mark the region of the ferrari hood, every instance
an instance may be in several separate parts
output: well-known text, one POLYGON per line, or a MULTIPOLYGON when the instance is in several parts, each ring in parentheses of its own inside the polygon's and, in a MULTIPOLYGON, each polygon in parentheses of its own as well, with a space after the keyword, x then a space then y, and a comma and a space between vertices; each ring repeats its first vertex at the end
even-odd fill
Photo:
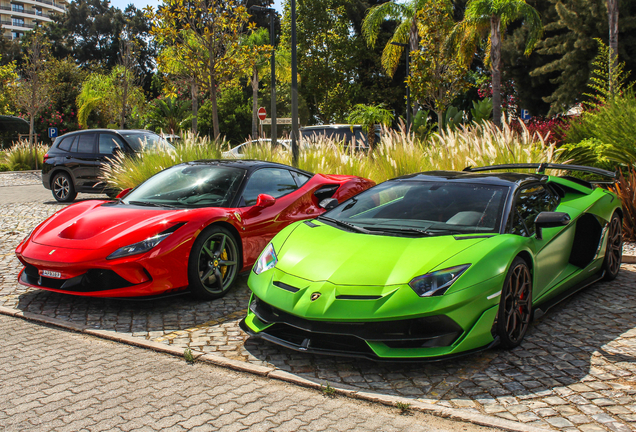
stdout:
POLYGON ((382 286, 408 283, 413 277, 428 273, 453 256, 485 240, 484 237, 475 238, 465 237, 458 239, 452 236, 421 237, 417 238, 362 234, 343 230, 316 221, 314 228, 302 222, 284 242, 280 251, 276 250, 279 260, 276 267, 286 273, 312 281, 328 281, 337 285, 367 285, 382 286))
POLYGON ((100 201, 88 201, 65 208, 40 227, 31 239, 35 243, 47 246, 94 250, 113 245, 119 247, 134 243, 155 235, 173 225, 173 221, 182 211, 155 209, 148 209, 130 206, 114 205, 100 201))

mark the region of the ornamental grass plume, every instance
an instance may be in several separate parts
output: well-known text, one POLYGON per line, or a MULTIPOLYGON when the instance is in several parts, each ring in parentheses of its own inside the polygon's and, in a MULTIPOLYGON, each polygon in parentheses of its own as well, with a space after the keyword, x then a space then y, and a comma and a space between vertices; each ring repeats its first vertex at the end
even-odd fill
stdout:
POLYGON ((7 150, 5 156, 6 164, 11 171, 20 171, 40 169, 42 166, 44 156, 50 148, 43 144, 29 145, 28 140, 20 140, 7 150), (37 169, 36 166, 36 158, 37 160, 37 169))
POLYGON ((215 142, 206 137, 201 137, 195 134, 187 132, 183 134, 182 143, 173 150, 160 150, 146 151, 130 156, 121 153, 115 156, 112 165, 105 165, 100 174, 101 180, 107 184, 110 189, 121 190, 131 187, 135 187, 153 175, 164 169, 183 162, 207 159, 219 159, 221 155, 221 148, 225 145, 225 141, 215 142))

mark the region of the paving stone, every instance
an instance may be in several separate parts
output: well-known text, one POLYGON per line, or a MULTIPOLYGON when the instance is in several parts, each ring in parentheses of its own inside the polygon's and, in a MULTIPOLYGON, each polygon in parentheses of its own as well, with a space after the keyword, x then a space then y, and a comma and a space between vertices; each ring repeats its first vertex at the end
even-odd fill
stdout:
MULTIPOLYGON (((60 204, 4 202, 0 188, 0 305, 73 323, 204 353, 209 352, 261 366, 275 367, 316 382, 386 394, 400 395, 440 405, 516 418, 527 423, 548 426, 547 418, 563 417, 582 431, 598 426, 607 431, 614 424, 629 424, 636 413, 636 369, 630 359, 636 357, 636 299, 633 288, 636 284, 636 265, 623 265, 616 281, 597 283, 572 297, 532 324, 522 345, 510 351, 496 349, 441 363, 419 364, 376 363, 365 360, 316 356, 290 351, 260 340, 252 340, 239 330, 238 323, 245 313, 249 294, 245 277, 240 277, 235 287, 224 298, 212 301, 195 301, 185 296, 144 302, 84 298, 57 294, 21 286, 16 281, 21 266, 14 254, 15 245, 39 222, 64 206, 60 204), (539 410, 548 416, 542 419, 539 410)), ((0 395, 10 394, 21 385, 5 381, 0 389, 0 395)), ((7 182, 39 183, 39 178, 23 176, 7 182)), ((81 374, 75 381, 77 386, 83 386, 95 379, 81 374)), ((548 425, 565 431, 573 426, 548 425)), ((58 386, 69 378, 60 375, 58 386)), ((87 409, 86 402, 73 401, 87 409)), ((122 418, 118 425, 131 421, 122 418)), ((186 428, 183 421, 176 426, 186 428)))

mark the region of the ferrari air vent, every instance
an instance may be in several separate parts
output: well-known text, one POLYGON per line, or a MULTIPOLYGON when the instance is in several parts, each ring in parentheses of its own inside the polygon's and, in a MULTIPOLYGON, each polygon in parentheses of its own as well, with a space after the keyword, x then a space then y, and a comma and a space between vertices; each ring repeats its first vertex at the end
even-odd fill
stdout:
POLYGON ((319 202, 327 198, 331 198, 333 196, 340 186, 341 185, 325 185, 315 191, 314 194, 318 200, 318 202, 319 202))

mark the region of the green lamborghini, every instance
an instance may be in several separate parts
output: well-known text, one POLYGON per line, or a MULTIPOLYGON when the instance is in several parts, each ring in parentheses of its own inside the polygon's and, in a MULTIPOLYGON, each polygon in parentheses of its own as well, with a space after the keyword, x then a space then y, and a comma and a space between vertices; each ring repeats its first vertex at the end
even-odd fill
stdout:
POLYGON ((567 176, 545 176, 547 169, 590 172, 606 179, 595 183, 612 183, 616 174, 595 168, 552 164, 514 164, 467 169, 462 172, 436 171, 409 175, 384 182, 340 204, 327 198, 321 205, 332 209, 313 220, 296 222, 280 232, 262 252, 247 281, 252 293, 248 313, 240 325, 250 335, 296 350, 321 354, 359 356, 374 359, 442 359, 499 345, 509 349, 520 345, 532 320, 569 295, 600 279, 613 280, 619 272, 622 252, 622 208, 616 195, 587 181, 567 176), (497 171, 536 168, 536 174, 497 171))

